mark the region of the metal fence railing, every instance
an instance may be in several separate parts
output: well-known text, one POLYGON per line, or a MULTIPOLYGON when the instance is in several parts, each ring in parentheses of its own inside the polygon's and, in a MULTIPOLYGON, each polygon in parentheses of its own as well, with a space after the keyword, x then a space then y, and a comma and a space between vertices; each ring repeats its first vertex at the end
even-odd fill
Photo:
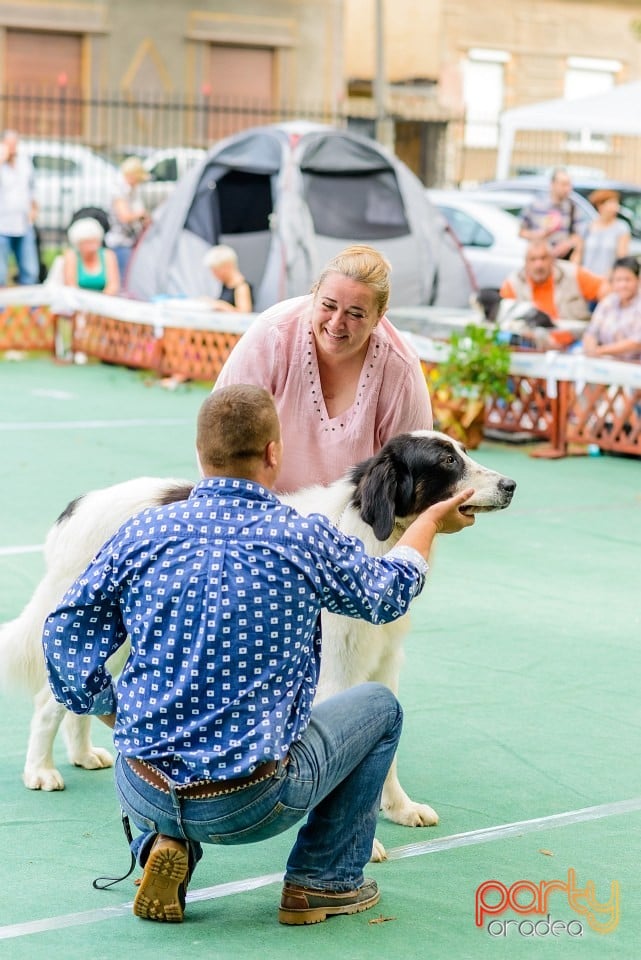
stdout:
POLYGON ((17 130, 34 163, 39 214, 38 224, 44 243, 60 243, 74 211, 87 206, 108 207, 118 163, 130 155, 139 155, 152 171, 155 156, 166 162, 157 169, 161 182, 148 191, 151 207, 166 196, 187 162, 195 162, 198 150, 204 150, 221 138, 250 127, 294 120, 301 120, 343 126, 347 121, 330 108, 308 104, 276 103, 216 97, 204 94, 192 98, 179 96, 149 96, 133 98, 122 94, 97 94, 87 97, 66 85, 52 89, 10 88, 0 94, 0 121, 2 128, 17 130))
POLYGON ((330 107, 306 103, 277 102, 215 96, 204 92, 195 97, 165 94, 133 97, 125 94, 97 93, 87 96, 72 87, 36 88, 21 87, 6 87, 0 95, 0 112, 3 127, 16 129, 25 137, 39 138, 70 139, 110 154, 120 155, 135 148, 157 148, 176 145, 207 146, 212 142, 239 130, 258 125, 297 119, 334 124, 342 122, 341 116, 330 107))

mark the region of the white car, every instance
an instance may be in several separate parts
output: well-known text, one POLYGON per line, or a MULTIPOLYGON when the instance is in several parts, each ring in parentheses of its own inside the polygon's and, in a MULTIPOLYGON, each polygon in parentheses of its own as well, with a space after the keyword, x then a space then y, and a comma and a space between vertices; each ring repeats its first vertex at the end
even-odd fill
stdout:
POLYGON ((45 230, 66 231, 74 213, 82 207, 97 207, 108 210, 113 192, 118 182, 119 174, 116 166, 86 146, 54 140, 38 140, 26 138, 20 141, 20 148, 26 150, 31 158, 35 173, 35 189, 38 206, 37 227, 45 230))
POLYGON ((150 211, 166 200, 179 180, 189 170, 203 159, 207 152, 203 148, 168 148, 155 151, 143 160, 144 166, 151 178, 140 185, 139 191, 146 209, 150 211))
POLYGON ((490 202, 471 198, 469 191, 427 189, 427 195, 444 217, 458 240, 473 271, 477 286, 499 288, 506 277, 514 270, 523 266, 527 243, 518 235, 520 224, 516 217, 490 202))

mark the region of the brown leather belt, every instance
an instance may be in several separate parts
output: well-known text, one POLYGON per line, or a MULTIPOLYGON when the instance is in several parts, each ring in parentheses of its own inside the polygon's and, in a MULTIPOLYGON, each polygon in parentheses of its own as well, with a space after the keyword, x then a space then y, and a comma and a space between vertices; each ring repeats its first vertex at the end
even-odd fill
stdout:
MULTIPOLYGON (((180 797, 188 799, 208 799, 223 795, 230 794, 270 778, 274 775, 278 768, 279 762, 274 760, 260 765, 250 774, 244 777, 227 780, 201 780, 176 787, 176 794, 180 797)), ((134 758, 124 757, 126 762, 136 775, 150 785, 164 793, 169 794, 171 781, 159 770, 147 762, 134 758)), ((287 764, 287 756, 282 763, 287 764)))

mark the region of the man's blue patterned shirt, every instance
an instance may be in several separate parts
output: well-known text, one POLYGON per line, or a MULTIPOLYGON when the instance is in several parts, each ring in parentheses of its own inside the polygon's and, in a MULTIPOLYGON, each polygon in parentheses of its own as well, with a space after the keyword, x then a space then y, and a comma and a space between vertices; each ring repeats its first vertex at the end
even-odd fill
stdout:
POLYGON ((422 589, 427 566, 418 553, 405 548, 376 559, 366 554, 360 540, 344 536, 322 515, 303 517, 257 483, 221 477, 201 480, 187 501, 148 509, 127 522, 102 549, 45 623, 43 641, 50 683, 57 700, 79 715, 117 713, 114 741, 120 753, 152 762, 177 782, 242 777, 267 760, 281 759, 307 726, 319 672, 321 609, 382 624, 405 614, 413 597, 422 589), (105 662, 130 637, 132 650, 119 678, 114 683, 105 662))

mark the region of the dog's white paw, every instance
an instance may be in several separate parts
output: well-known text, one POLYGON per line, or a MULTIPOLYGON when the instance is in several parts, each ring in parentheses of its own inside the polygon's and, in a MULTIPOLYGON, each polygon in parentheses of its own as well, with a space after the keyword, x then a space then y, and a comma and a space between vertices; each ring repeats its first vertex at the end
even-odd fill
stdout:
POLYGON ((23 772, 23 781, 26 787, 32 790, 59 791, 65 788, 64 780, 58 770, 53 767, 35 767, 33 768, 25 768, 23 772))
POLYGON ((383 806, 383 811, 386 817, 393 822, 403 825, 412 827, 433 826, 437 825, 439 821, 438 814, 428 804, 423 804, 408 800, 407 802, 397 805, 383 806))
POLYGON ((114 762, 111 753, 104 748, 92 746, 88 751, 81 753, 69 755, 69 760, 74 765, 89 770, 100 769, 112 767, 114 762))
POLYGON ((376 838, 374 838, 371 859, 370 857, 370 862, 382 862, 387 860, 387 854, 385 849, 382 843, 376 838))

